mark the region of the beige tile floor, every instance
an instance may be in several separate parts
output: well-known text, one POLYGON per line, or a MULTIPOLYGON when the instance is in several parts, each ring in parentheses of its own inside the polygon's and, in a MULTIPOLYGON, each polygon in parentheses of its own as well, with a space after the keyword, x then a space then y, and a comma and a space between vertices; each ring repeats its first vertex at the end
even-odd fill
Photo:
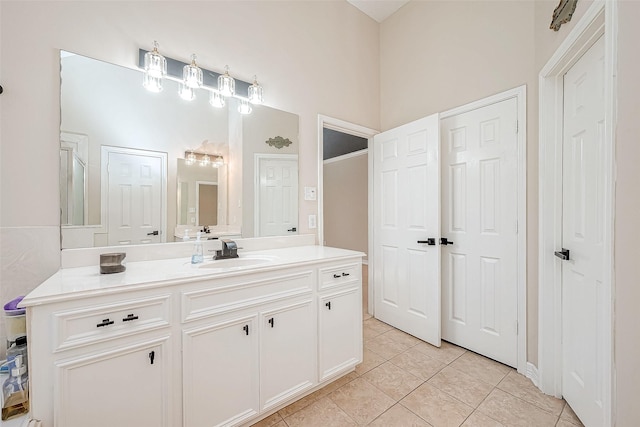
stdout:
MULTIPOLYGON (((332 427, 353 426, 402 427, 406 426, 425 427, 495 427, 528 426, 573 427, 582 425, 571 409, 563 400, 544 395, 526 378, 511 368, 444 341, 441 347, 437 348, 365 314, 363 321, 364 347, 364 360, 354 371, 318 390, 254 425, 260 427, 332 427)), ((363 267, 363 281, 366 285, 366 266, 363 267)), ((363 304, 366 314, 366 286, 363 304)))

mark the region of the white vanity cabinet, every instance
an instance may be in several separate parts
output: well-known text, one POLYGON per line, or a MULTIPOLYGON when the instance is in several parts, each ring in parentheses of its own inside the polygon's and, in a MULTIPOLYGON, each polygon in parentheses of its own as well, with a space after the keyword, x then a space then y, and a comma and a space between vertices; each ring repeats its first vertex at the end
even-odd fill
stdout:
POLYGON ((362 361, 362 311, 358 308, 362 306, 361 281, 361 263, 353 263, 344 265, 330 266, 319 270, 320 286, 317 302, 318 306, 319 361, 318 365, 319 381, 327 380, 362 361))
POLYGON ((45 426, 85 427, 105 427, 135 425, 171 426, 172 399, 171 395, 173 342, 170 328, 171 294, 163 293, 134 293, 126 298, 119 296, 96 297, 42 305, 28 310, 29 324, 29 366, 31 405, 32 413, 45 420, 45 426))
MULTIPOLYGON (((258 267, 209 273, 204 269, 195 270, 180 260, 148 261, 128 264, 123 276, 101 277, 86 268, 61 272, 26 297, 29 344, 29 366, 32 417, 43 421, 43 427, 165 427, 248 426, 353 369, 362 359, 361 253, 310 246, 290 249, 297 262, 266 263, 258 267), (157 280, 163 267, 169 271, 165 280, 157 280), (148 281, 141 280, 148 274, 156 276, 148 281), (184 269, 177 273, 169 268, 184 269)), ((275 259, 283 252, 265 251, 275 259)))

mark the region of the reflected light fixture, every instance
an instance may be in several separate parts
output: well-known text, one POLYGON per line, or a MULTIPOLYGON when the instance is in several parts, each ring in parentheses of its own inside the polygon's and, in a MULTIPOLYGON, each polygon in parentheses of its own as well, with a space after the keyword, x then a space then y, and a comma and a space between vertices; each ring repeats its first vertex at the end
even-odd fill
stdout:
POLYGON ((217 168, 218 168, 224 165, 223 157, 221 156, 213 156, 213 159, 211 163, 212 167, 217 168))
POLYGON ((252 109, 247 100, 241 99, 238 108, 238 112, 242 114, 250 114, 252 110, 252 109))
POLYGON ((203 82, 203 71, 197 66, 196 61, 196 55, 192 53, 191 60, 191 64, 183 66, 183 84, 188 87, 193 89, 201 87, 203 82))
POLYGON ((143 79, 143 87, 149 91, 156 93, 161 92, 163 88, 162 85, 162 79, 158 77, 154 77, 146 73, 145 72, 143 79))
POLYGON ((221 108, 225 106, 225 99, 223 95, 216 91, 212 91, 210 95, 210 99, 209 101, 212 106, 217 108, 221 108))
POLYGON ((195 93, 194 89, 188 86, 183 83, 180 83, 179 90, 179 95, 183 100, 190 101, 194 99, 195 99, 195 93))
POLYGON ((202 157, 202 158, 200 161, 200 166, 203 167, 209 166, 211 162, 210 161, 210 157, 206 154, 205 153, 202 157))
POLYGON ((190 152, 187 156, 186 154, 185 162, 187 165, 191 165, 195 164, 196 160, 196 155, 192 152, 190 152))
POLYGON ((228 64, 225 68, 225 74, 218 76, 218 91, 224 96, 235 96, 235 81, 229 74, 229 68, 228 64))
POLYGON ((253 84, 249 86, 248 90, 248 94, 249 102, 258 105, 263 103, 263 89, 261 85, 257 81, 257 76, 254 75, 254 79, 253 84))

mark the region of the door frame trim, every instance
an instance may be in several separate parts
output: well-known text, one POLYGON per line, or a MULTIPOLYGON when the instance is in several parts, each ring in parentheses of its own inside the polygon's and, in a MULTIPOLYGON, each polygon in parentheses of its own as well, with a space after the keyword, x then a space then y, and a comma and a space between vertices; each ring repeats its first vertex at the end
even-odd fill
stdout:
MULTIPOLYGON (((297 182, 298 190, 298 197, 299 199, 300 189, 299 177, 300 171, 299 158, 299 154, 278 154, 258 153, 254 153, 254 231, 254 236, 260 237, 260 193, 261 189, 260 182, 260 166, 261 160, 269 159, 274 160, 294 160, 298 161, 298 184, 297 182)), ((300 220, 299 215, 300 207, 300 203, 298 202, 297 210, 298 214, 297 228, 300 230, 300 220)), ((296 234, 300 234, 298 231, 296 234)))
POLYGON ((562 397, 562 343, 561 266, 553 252, 559 248, 562 240, 562 191, 558 183, 562 180, 563 76, 592 45, 602 35, 605 39, 605 69, 604 73, 605 121, 604 167, 605 179, 604 198, 606 208, 604 218, 604 278, 609 281, 609 286, 605 286, 604 323, 603 327, 605 352, 603 398, 605 425, 613 425, 613 414, 612 405, 614 393, 613 382, 613 305, 614 301, 613 240, 615 183, 614 168, 614 154, 616 111, 617 23, 617 3, 613 1, 595 1, 576 25, 539 73, 539 261, 538 360, 539 388, 544 392, 558 397, 562 397))
POLYGON ((517 248, 518 252, 517 259, 517 320, 518 324, 517 343, 517 371, 522 374, 527 374, 527 271, 526 267, 527 257, 527 212, 526 208, 527 190, 527 139, 526 84, 449 110, 440 114, 440 120, 468 112, 503 101, 515 98, 517 102, 517 117, 518 123, 517 142, 518 146, 517 189, 517 248))
MULTIPOLYGON (((318 114, 318 170, 317 213, 317 241, 320 246, 324 246, 324 225, 323 210, 324 206, 323 181, 323 169, 324 165, 323 154, 323 129, 325 128, 368 139, 367 149, 368 163, 368 242, 367 265, 373 266, 373 174, 373 136, 381 132, 371 128, 351 123, 340 119, 318 114)), ((373 274, 368 274, 368 310, 369 314, 374 315, 373 285, 373 274)))

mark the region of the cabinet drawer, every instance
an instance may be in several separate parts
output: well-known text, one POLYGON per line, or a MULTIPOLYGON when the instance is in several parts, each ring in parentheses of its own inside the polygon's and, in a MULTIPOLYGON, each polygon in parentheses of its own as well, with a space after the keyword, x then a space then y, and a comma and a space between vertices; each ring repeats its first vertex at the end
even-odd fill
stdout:
POLYGON ((182 321, 186 322, 252 307, 262 304, 312 292, 314 273, 309 270, 265 279, 249 280, 227 284, 213 288, 182 293, 182 321))
POLYGON ((66 311, 57 312, 53 314, 55 328, 53 350, 60 351, 134 334, 170 325, 170 295, 163 295, 157 297, 123 301, 66 311))
POLYGON ((320 289, 324 289, 342 285, 353 282, 355 280, 360 280, 361 274, 361 264, 345 264, 347 265, 334 266, 327 268, 323 268, 319 270, 319 276, 320 289))

